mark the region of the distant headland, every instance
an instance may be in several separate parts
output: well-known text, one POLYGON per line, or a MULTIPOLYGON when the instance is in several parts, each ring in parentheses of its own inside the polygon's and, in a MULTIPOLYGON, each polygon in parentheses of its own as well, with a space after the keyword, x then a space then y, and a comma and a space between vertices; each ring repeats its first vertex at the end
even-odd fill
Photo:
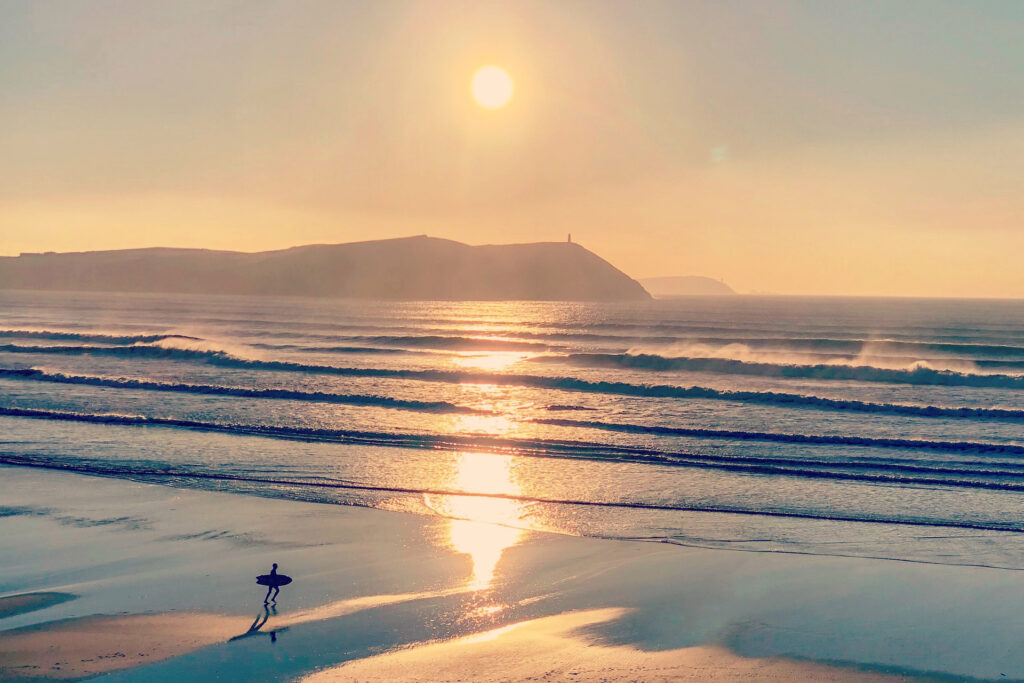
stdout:
POLYGON ((735 295, 735 291, 723 281, 701 276, 670 276, 640 279, 639 281, 646 290, 655 297, 716 295, 735 295))
POLYGON ((395 300, 522 300, 619 301, 651 299, 646 289, 599 256, 572 242, 469 246, 460 242, 424 236, 329 245, 310 245, 256 253, 194 249, 157 248, 65 253, 23 254, 17 257, 0 257, 0 289, 303 296, 395 300))

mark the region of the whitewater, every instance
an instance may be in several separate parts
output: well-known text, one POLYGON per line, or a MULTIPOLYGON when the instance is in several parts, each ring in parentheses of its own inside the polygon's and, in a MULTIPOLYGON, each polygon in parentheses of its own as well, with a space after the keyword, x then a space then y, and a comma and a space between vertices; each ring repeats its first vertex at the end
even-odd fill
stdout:
POLYGON ((0 292, 0 466, 62 470, 188 487, 462 518, 563 533, 753 551, 840 555, 1024 569, 1024 302, 1006 301, 764 297, 698 297, 625 304, 506 302, 366 302, 295 298, 18 292, 0 292))

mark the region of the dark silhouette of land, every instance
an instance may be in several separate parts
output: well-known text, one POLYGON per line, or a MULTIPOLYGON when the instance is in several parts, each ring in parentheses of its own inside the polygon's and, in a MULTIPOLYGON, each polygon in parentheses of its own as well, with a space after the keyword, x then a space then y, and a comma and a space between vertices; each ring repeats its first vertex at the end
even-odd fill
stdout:
POLYGON ((449 240, 421 236, 406 238, 331 245, 311 245, 258 253, 162 248, 66 253, 23 254, 18 257, 0 257, 0 289, 149 292, 260 295, 286 295, 394 300, 555 300, 588 301, 644 300, 651 298, 642 286, 606 261, 578 244, 568 242, 472 246, 449 240))
POLYGON ((666 277, 645 278, 639 281, 649 293, 656 297, 675 296, 716 295, 732 295, 737 293, 723 281, 701 276, 670 276, 666 277))

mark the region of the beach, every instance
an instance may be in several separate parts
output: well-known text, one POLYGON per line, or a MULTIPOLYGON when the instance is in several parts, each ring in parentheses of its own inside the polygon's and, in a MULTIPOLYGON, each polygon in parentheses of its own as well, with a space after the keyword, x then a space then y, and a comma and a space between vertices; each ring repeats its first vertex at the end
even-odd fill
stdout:
POLYGON ((1017 571, 889 561, 684 548, 661 543, 583 538, 378 510, 195 490, 7 466, 0 480, 2 550, 0 554, 0 675, 5 680, 73 680, 107 673, 107 680, 632 680, 718 679, 723 680, 840 680, 1018 678, 1024 676, 1014 637, 1022 602, 1017 571), (254 580, 274 563, 295 579, 264 612, 264 591, 254 580), (511 531, 515 541, 495 553, 495 539, 511 531), (462 546, 453 549, 453 524, 473 527, 460 530, 462 546))
POLYGON ((1024 318, 1018 303, 792 298, 678 299, 635 305, 520 302, 371 302, 285 298, 4 292, 0 312, 0 674, 6 680, 240 681, 455 680, 727 680, 1024 679, 1017 640, 1024 603, 1022 379, 1024 318), (273 602, 256 579, 275 565, 293 580, 273 602))

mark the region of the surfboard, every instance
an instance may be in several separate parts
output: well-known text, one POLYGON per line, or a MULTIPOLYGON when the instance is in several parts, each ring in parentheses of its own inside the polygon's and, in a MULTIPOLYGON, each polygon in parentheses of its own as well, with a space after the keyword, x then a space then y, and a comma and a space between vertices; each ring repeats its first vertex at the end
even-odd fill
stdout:
POLYGON ((286 575, 281 574, 273 575, 267 574, 269 575, 259 575, 256 582, 260 585, 278 587, 286 585, 292 582, 292 578, 286 575))

